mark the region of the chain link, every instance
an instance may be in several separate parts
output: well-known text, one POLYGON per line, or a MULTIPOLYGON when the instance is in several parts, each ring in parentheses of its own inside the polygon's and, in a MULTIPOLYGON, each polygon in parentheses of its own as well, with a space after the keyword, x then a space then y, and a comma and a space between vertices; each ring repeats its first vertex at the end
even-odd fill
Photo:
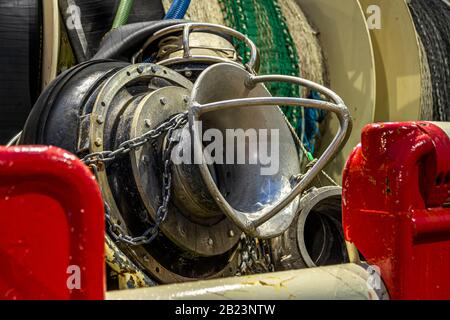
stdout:
POLYGON ((160 125, 155 129, 150 130, 142 135, 124 142, 119 145, 118 149, 111 151, 94 152, 85 156, 82 161, 93 169, 94 173, 97 173, 100 164, 105 165, 113 161, 118 157, 128 153, 161 136, 162 134, 167 132, 167 139, 162 156, 163 165, 162 188, 162 201, 156 212, 155 222, 141 235, 137 237, 128 236, 125 230, 119 225, 113 222, 109 205, 105 202, 105 216, 109 232, 114 240, 126 243, 133 246, 148 244, 154 240, 158 234, 160 224, 165 221, 168 213, 168 208, 171 196, 172 179, 171 168, 171 153, 176 141, 173 137, 173 132, 183 126, 187 123, 187 112, 183 113, 179 113, 160 125))
POLYGON ((263 273, 273 272, 275 270, 274 265, 272 261, 270 244, 266 240, 262 240, 255 238, 251 238, 244 234, 242 234, 239 245, 238 268, 236 275, 238 276, 254 274, 263 273))

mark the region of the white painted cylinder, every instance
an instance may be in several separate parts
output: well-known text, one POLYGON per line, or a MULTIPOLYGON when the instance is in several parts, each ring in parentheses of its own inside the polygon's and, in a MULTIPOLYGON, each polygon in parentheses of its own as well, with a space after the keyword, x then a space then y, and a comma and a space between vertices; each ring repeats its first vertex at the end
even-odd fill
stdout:
POLYGON ((345 264, 340 265, 265 274, 211 280, 159 286, 155 287, 120 291, 108 292, 106 298, 112 300, 222 300, 226 299, 237 300, 332 300, 336 299, 343 300, 369 300, 388 299, 388 294, 380 277, 374 270, 366 265, 345 264))

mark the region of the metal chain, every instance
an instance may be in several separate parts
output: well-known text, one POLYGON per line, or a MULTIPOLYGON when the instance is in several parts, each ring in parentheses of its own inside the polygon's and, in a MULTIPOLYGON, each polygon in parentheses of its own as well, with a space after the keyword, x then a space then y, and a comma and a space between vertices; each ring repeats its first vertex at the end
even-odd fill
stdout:
POLYGON ((239 276, 253 274, 273 272, 275 268, 272 261, 270 249, 270 244, 266 240, 262 240, 255 238, 251 238, 242 233, 240 241, 239 257, 238 264, 238 269, 236 275, 239 276))
POLYGON ((105 151, 92 153, 85 156, 82 161, 97 173, 99 164, 106 164, 113 161, 118 157, 128 153, 159 137, 167 131, 167 142, 162 153, 163 167, 164 165, 162 180, 162 202, 158 208, 156 213, 155 222, 141 235, 137 237, 128 236, 122 227, 112 221, 109 205, 105 202, 105 216, 109 231, 114 240, 123 242, 133 246, 148 244, 154 240, 158 234, 160 224, 165 221, 168 211, 168 206, 170 201, 171 195, 172 180, 170 159, 172 150, 175 145, 176 140, 172 138, 174 130, 179 129, 187 123, 187 112, 176 115, 166 122, 162 124, 155 129, 149 131, 140 136, 126 141, 119 145, 119 148, 113 151, 105 151))
POLYGON ((140 147, 150 141, 156 139, 164 133, 169 131, 171 128, 176 129, 187 123, 187 112, 181 113, 174 116, 168 121, 163 123, 155 129, 150 130, 142 135, 126 141, 119 145, 118 149, 111 151, 106 151, 96 152, 86 155, 82 160, 86 165, 91 166, 96 165, 101 163, 104 164, 108 163, 114 160, 118 156, 129 153, 132 150, 140 147))

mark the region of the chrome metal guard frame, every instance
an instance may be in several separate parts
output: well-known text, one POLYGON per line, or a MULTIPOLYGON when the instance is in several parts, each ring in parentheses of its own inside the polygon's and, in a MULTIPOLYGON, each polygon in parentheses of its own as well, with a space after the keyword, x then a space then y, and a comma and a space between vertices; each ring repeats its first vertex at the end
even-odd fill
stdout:
POLYGON ((246 65, 247 70, 256 73, 259 69, 259 54, 256 45, 245 35, 233 29, 221 25, 206 23, 198 23, 190 22, 176 25, 165 28, 155 33, 152 37, 148 39, 144 45, 132 58, 132 63, 136 63, 138 58, 141 57, 146 48, 151 44, 164 37, 172 33, 183 32, 183 49, 184 53, 182 58, 171 58, 158 63, 162 65, 170 65, 178 62, 202 60, 217 63, 223 62, 234 63, 224 58, 209 56, 192 55, 189 41, 190 33, 194 31, 211 31, 225 34, 242 41, 250 48, 250 57, 249 61, 246 65))
MULTIPOLYGON (((207 165, 204 161, 199 165, 203 180, 215 201, 228 217, 233 221, 246 233, 258 236, 256 229, 276 215, 297 197, 311 183, 314 178, 325 166, 328 162, 332 160, 345 144, 350 134, 352 126, 351 118, 348 109, 341 98, 331 90, 316 83, 298 77, 279 75, 271 75, 255 76, 249 73, 248 78, 245 85, 250 89, 259 83, 276 82, 287 82, 307 87, 324 95, 334 102, 301 98, 283 97, 266 97, 235 99, 215 102, 202 105, 192 100, 189 115, 193 133, 196 152, 203 152, 203 147, 198 125, 202 115, 209 112, 231 108, 246 107, 277 106, 281 105, 314 108, 330 111, 337 115, 340 127, 332 142, 311 169, 302 177, 289 194, 284 197, 272 206, 264 208, 252 215, 257 218, 250 219, 248 213, 235 210, 226 200, 217 187, 207 165)), ((196 154, 196 157, 204 155, 196 154)))

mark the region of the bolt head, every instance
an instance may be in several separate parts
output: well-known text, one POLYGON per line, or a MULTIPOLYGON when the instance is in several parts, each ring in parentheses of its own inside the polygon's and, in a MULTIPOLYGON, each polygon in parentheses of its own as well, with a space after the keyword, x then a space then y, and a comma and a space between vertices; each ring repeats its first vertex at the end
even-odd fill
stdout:
POLYGON ((95 141, 95 145, 98 147, 100 147, 102 144, 102 139, 101 138, 97 138, 95 141))
POLYGON ((208 241, 208 245, 212 246, 214 243, 213 239, 209 238, 208 241))
POLYGON ((161 105, 166 105, 167 103, 167 99, 165 97, 161 97, 160 100, 161 105))

